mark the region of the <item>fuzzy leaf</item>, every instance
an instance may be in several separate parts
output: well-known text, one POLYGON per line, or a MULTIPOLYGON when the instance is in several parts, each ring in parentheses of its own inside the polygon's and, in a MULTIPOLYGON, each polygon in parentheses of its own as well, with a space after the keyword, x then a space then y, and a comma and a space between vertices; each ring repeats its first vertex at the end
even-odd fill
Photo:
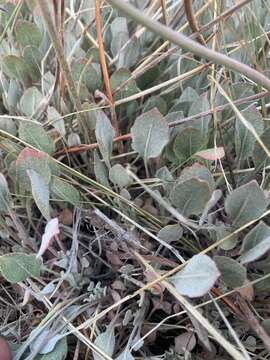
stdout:
POLYGON ((25 280, 29 277, 39 277, 40 275, 41 261, 34 256, 36 255, 29 255, 22 253, 13 253, 0 256, 0 270, 4 278, 11 283, 17 283, 25 280))
POLYGON ((54 176, 52 179, 50 186, 50 189, 52 193, 52 196, 56 198, 70 203, 75 206, 79 205, 80 199, 80 194, 76 188, 72 185, 68 183, 60 178, 54 176))
POLYGON ((234 226, 239 227, 258 217, 263 214, 266 209, 267 205, 267 201, 262 190, 254 179, 253 181, 239 187, 228 195, 225 202, 225 209, 227 213, 231 219, 234 226))
POLYGON ((134 95, 135 93, 139 91, 139 90, 134 79, 130 79, 132 78, 132 74, 131 73, 128 69, 124 68, 119 69, 113 73, 110 79, 110 84, 113 92, 115 92, 118 87, 122 85, 125 81, 129 80, 122 88, 121 86, 121 90, 117 91, 116 95, 114 97, 115 100, 119 100, 119 99, 128 97, 134 95))
MULTIPOLYGON (((210 110, 210 106, 209 102, 205 96, 205 94, 203 94, 191 104, 188 116, 192 116, 202 112, 210 110)), ((195 120, 192 124, 192 127, 198 129, 202 135, 205 140, 207 140, 208 134, 208 128, 209 122, 211 118, 211 115, 207 115, 195 120)))
MULTIPOLYGON (((52 337, 51 334, 50 330, 45 329, 44 331, 43 331, 37 336, 35 338, 30 344, 30 350, 33 352, 38 351, 40 355, 41 354, 47 354, 53 351, 60 339, 61 339, 62 335, 58 334, 52 337)), ((35 332, 35 328, 32 333, 35 332)))
POLYGON ((52 139, 46 132, 42 126, 37 123, 29 122, 21 122, 19 128, 19 135, 20 139, 28 143, 36 148, 49 154, 50 155, 52 155, 55 149, 54 144, 52 139))
MULTIPOLYGON (((266 166, 270 165, 270 160, 268 156, 261 146, 258 142, 256 142, 254 147, 253 158, 255 165, 256 169, 259 169, 265 166, 266 166)), ((260 138, 264 144, 268 149, 270 152, 270 128, 267 128, 264 132, 260 137, 260 138)))
POLYGON ((187 216, 192 215, 198 215, 202 213, 206 204, 211 198, 211 191, 209 186, 207 182, 194 177, 187 180, 176 183, 171 191, 170 195, 170 199, 175 206, 179 209, 182 214, 187 216))
POLYGON ((221 274, 221 279, 226 285, 231 287, 234 288, 242 286, 245 283, 246 279, 246 268, 241 265, 236 261, 228 257, 224 256, 215 256, 214 259, 221 274))
MULTIPOLYGON (((235 144, 237 157, 239 161, 245 160, 249 158, 253 153, 254 147, 256 140, 254 136, 240 120, 236 119, 235 128, 235 144)), ((263 119, 261 113, 257 110, 255 106, 242 111, 242 114, 248 123, 249 122, 253 126, 259 136, 261 136, 263 132, 264 126, 263 119)))
POLYGON ((204 166, 198 163, 195 163, 191 166, 187 167, 185 167, 181 173, 180 177, 178 178, 178 182, 180 182, 185 181, 194 177, 198 178, 203 181, 207 182, 211 190, 215 190, 215 183, 214 178, 212 174, 207 167, 204 166))
POLYGON ((201 133, 198 129, 190 127, 186 128, 185 128, 177 134, 173 143, 173 150, 180 163, 182 163, 188 160, 196 153, 201 149, 204 147, 204 142, 203 137, 201 133))
POLYGON ((202 254, 194 255, 184 268, 170 279, 180 294, 185 295, 191 298, 198 297, 205 295, 213 286, 216 281, 220 275, 220 273, 215 263, 209 256, 202 254))
POLYGON ((124 17, 116 17, 112 22, 110 27, 111 29, 112 40, 111 43, 111 50, 113 55, 116 56, 120 50, 126 43, 129 39, 129 36, 127 24, 127 19, 124 17))
POLYGON ((20 106, 21 110, 24 114, 25 115, 31 117, 35 114, 40 105, 40 104, 44 98, 44 97, 39 90, 35 87, 30 87, 25 91, 20 100, 20 106))
POLYGON ((33 82, 38 82, 41 76, 41 63, 43 58, 43 54, 42 53, 37 47, 30 45, 29 45, 24 48, 23 53, 23 57, 28 67, 29 71, 29 75, 30 75, 33 82))
POLYGON ((108 168, 110 168, 110 158, 112 153, 112 149, 113 139, 115 135, 115 132, 113 127, 112 126, 110 121, 104 112, 100 111, 98 112, 97 113, 97 119, 95 133, 99 149, 108 168))
POLYGON ((239 259, 239 261, 243 264, 248 263, 257 259, 265 254, 270 248, 270 236, 269 234, 259 239, 261 240, 259 242, 257 237, 256 241, 257 240, 253 247, 248 249, 249 250, 242 251, 242 253, 239 259))
POLYGON ((157 237, 169 243, 173 241, 177 241, 181 238, 183 234, 183 230, 181 226, 179 224, 176 224, 172 225, 168 225, 164 227, 159 231, 157 237))
POLYGON ((50 219, 50 215, 49 194, 49 188, 47 183, 46 185, 46 182, 40 174, 33 170, 29 169, 27 173, 30 179, 32 190, 32 194, 36 204, 42 215, 48 220, 50 219))
POLYGON ((37 26, 33 23, 29 21, 22 20, 18 20, 20 21, 17 21, 15 29, 16 39, 20 45, 24 47, 28 45, 32 45, 38 47, 39 47, 40 44, 42 40, 42 34, 37 26))
POLYGON ((63 340, 58 341, 53 350, 53 351, 50 352, 46 354, 40 354, 35 357, 35 360, 65 360, 67 355, 68 349, 67 342, 66 338, 61 339, 63 340))
POLYGON ((139 153, 139 155, 143 158, 146 163, 149 158, 154 158, 160 155, 163 149, 169 140, 169 131, 168 124, 164 117, 160 113, 157 109, 153 109, 145 113, 144 113, 136 119, 134 124, 131 129, 132 141, 132 148, 139 153))
POLYGON ((94 153, 94 172, 96 177, 96 181, 108 188, 110 188, 110 186, 108 180, 108 171, 105 165, 101 160, 96 150, 94 153))
POLYGON ((241 263, 241 264, 245 264, 254 261, 264 255, 270 248, 270 236, 263 240, 252 249, 249 250, 241 255, 239 259, 241 263))
MULTIPOLYGON (((106 331, 102 333, 97 336, 94 342, 95 345, 100 349, 107 355, 111 357, 113 354, 115 346, 115 340, 114 327, 110 326, 109 326, 106 331)), ((103 360, 103 356, 96 354, 98 353, 93 352, 93 356, 94 360, 103 360)))
POLYGON ((16 79, 24 83, 28 83, 30 78, 29 74, 29 70, 27 64, 24 60, 24 59, 15 55, 8 55, 2 58, 2 60, 3 70, 6 75, 13 79, 16 79))
POLYGON ((242 244, 241 251, 239 252, 243 253, 248 251, 255 247, 258 244, 265 238, 270 236, 270 227, 267 225, 262 221, 261 221, 251 230, 249 232, 245 237, 242 244))
POLYGON ((120 164, 116 164, 110 169, 109 173, 109 177, 112 182, 122 188, 130 184, 131 180, 124 167, 120 164))
POLYGON ((29 178, 27 174, 27 170, 33 170, 39 174, 48 185, 51 178, 51 170, 49 164, 49 160, 48 155, 42 152, 34 150, 30 148, 24 148, 20 153, 16 161, 16 168, 17 180, 21 188, 27 190, 31 191, 31 184, 29 178))

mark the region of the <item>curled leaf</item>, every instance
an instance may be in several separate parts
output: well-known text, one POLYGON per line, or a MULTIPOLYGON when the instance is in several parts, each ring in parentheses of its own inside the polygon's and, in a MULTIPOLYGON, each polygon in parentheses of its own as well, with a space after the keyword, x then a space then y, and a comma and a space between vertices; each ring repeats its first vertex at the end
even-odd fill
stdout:
POLYGON ((58 218, 52 218, 47 224, 45 228, 45 231, 42 237, 41 245, 39 250, 37 254, 37 258, 42 256, 47 249, 50 245, 54 237, 60 233, 59 227, 59 223, 58 218))

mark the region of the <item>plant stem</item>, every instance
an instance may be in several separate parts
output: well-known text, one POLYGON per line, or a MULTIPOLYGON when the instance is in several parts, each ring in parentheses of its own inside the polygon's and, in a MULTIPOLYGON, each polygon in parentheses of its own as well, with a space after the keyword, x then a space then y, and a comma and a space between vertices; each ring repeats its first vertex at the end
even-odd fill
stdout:
POLYGON ((152 19, 148 16, 122 0, 107 0, 107 2, 114 6, 137 22, 146 27, 150 30, 164 38, 186 50, 190 51, 194 54, 207 59, 215 63, 226 67, 242 74, 249 78, 257 84, 259 84, 269 91, 270 89, 270 80, 264 75, 248 66, 221 53, 212 50, 203 46, 183 35, 171 29, 152 19))
POLYGON ((199 28, 195 17, 193 12, 192 5, 192 0, 184 0, 184 5, 187 19, 190 27, 192 31, 192 33, 197 33, 196 38, 199 43, 205 46, 206 46, 206 43, 203 37, 199 32, 199 28))
POLYGON ((65 58, 63 48, 60 40, 54 26, 48 6, 46 1, 42 0, 35 0, 39 7, 49 35, 61 68, 63 74, 65 78, 69 94, 72 101, 75 107, 78 112, 78 119, 82 128, 84 132, 85 139, 89 142, 88 130, 86 124, 86 117, 82 110, 83 110, 79 96, 77 92, 75 83, 72 77, 70 69, 68 64, 65 58))
POLYGON ((119 136, 120 134, 118 123, 115 110, 115 106, 112 92, 110 84, 109 75, 107 67, 104 48, 102 34, 101 16, 100 11, 100 0, 95 0, 95 5, 96 25, 97 37, 99 53, 100 62, 106 91, 107 97, 111 106, 112 124, 116 132, 116 135, 119 136))

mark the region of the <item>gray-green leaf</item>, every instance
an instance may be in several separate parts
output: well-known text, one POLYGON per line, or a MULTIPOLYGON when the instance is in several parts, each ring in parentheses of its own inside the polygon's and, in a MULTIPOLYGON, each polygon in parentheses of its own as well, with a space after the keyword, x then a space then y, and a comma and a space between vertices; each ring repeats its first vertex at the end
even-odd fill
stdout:
MULTIPOLYGON (((245 160, 251 156, 253 152, 256 140, 254 136, 240 120, 236 119, 235 128, 235 143, 237 158, 240 161, 245 160)), ((247 122, 251 123, 259 136, 263 133, 264 126, 263 119, 261 113, 257 110, 255 106, 242 111, 242 115, 243 115, 247 122)))
POLYGON ((174 224, 172 225, 168 225, 164 227, 159 231, 157 236, 164 241, 165 241, 168 243, 172 242, 173 241, 177 241, 182 237, 183 231, 182 227, 178 224, 174 224))
POLYGON ((193 177, 187 180, 181 182, 177 182, 171 191, 170 195, 170 199, 175 206, 179 209, 182 214, 187 216, 192 215, 198 215, 202 213, 206 204, 211 198, 211 191, 209 186, 207 182, 203 181, 198 178, 193 177))
POLYGON ((134 124, 131 129, 132 141, 132 148, 139 153, 140 156, 146 161, 151 158, 154 158, 160 155, 163 149, 169 140, 169 129, 168 124, 166 120, 160 113, 157 109, 153 109, 145 113, 144 113, 136 119, 134 124))
POLYGON ((181 173, 180 177, 178 178, 178 182, 185 181, 190 179, 194 177, 199 178, 199 179, 207 182, 209 186, 212 191, 215 189, 215 183, 214 178, 212 174, 207 167, 204 166, 198 163, 194 163, 192 166, 186 167, 185 167, 181 173))
MULTIPOLYGON (((115 339, 114 328, 113 326, 109 326, 106 331, 98 335, 95 340, 94 343, 99 349, 107 355, 111 357, 113 354, 115 346, 115 339)), ((98 354, 94 351, 93 354, 94 360, 103 360, 103 356, 98 354)))
POLYGON ((25 115, 31 117, 35 114, 40 105, 40 104, 44 98, 40 91, 35 87, 30 87, 25 91, 20 100, 20 106, 21 110, 24 114, 25 115))
POLYGON ((109 177, 110 179, 113 183, 121 188, 122 188, 130 184, 131 180, 130 176, 127 173, 124 167, 120 164, 116 164, 110 169, 109 173, 109 177))
POLYGON ((224 256, 215 256, 214 259, 221 274, 221 280, 228 286, 233 287, 231 288, 239 287, 243 285, 246 279, 246 268, 240 264, 236 261, 228 257, 224 256))
POLYGON ((4 278, 11 283, 17 283, 25 280, 29 277, 39 277, 40 275, 41 262, 34 254, 29 255, 22 253, 13 253, 0 256, 0 270, 4 278))
POLYGON ((80 194, 76 188, 72 185, 68 183, 60 178, 54 176, 52 179, 50 186, 50 189, 52 193, 52 196, 56 198, 70 203, 75 206, 79 204, 80 200, 80 194))
POLYGON ((36 356, 35 359, 36 360, 62 360, 66 359, 66 356, 68 351, 67 342, 66 338, 64 338, 58 342, 54 348, 50 353, 41 355, 41 354, 36 356))
POLYGON ((188 127, 189 128, 185 128, 177 134, 173 143, 173 150, 175 154, 179 160, 180 164, 186 161, 192 157, 196 152, 204 148, 204 138, 200 131, 196 128, 188 127))
POLYGON ((231 219, 234 226, 239 227, 258 217, 263 214, 267 207, 267 201, 262 190, 254 179, 253 181, 241 186, 235 190, 230 193, 227 197, 225 201, 225 209, 227 213, 231 219))
POLYGON ((24 141, 38 149, 43 151, 49 154, 50 155, 52 155, 55 149, 54 147, 54 143, 52 139, 46 132, 42 126, 37 123, 31 122, 21 122, 19 126, 19 135, 20 139, 24 141))
POLYGON ((33 170, 29 169, 27 173, 30 179, 32 191, 32 194, 36 204, 42 215, 48 220, 50 219, 50 215, 49 194, 49 188, 47 183, 46 185, 46 182, 40 174, 33 170))
POLYGON ((101 160, 96 150, 94 153, 94 171, 96 178, 97 182, 98 182, 108 188, 110 188, 109 182, 108 179, 108 170, 105 165, 101 160))
POLYGON ((4 73, 8 76, 13 79, 16 79, 26 84, 28 83, 30 78, 29 71, 27 64, 22 57, 19 57, 15 55, 8 55, 4 57, 3 57, 2 61, 3 69, 4 73))
MULTIPOLYGON (((257 142, 256 142, 254 147, 253 158, 255 165, 256 169, 259 169, 270 164, 270 160, 264 149, 262 149, 261 145, 257 142)), ((264 132, 260 137, 261 140, 269 151, 270 151, 270 128, 267 128, 264 132)))
POLYGON ((28 45, 32 45, 38 48, 43 38, 42 34, 37 26, 33 23, 29 21, 23 20, 18 20, 15 29, 16 39, 20 45, 24 47, 28 45))
POLYGON ((267 225, 262 221, 261 221, 251 230, 249 232, 245 237, 243 241, 240 253, 248 252, 247 251, 252 249, 264 239, 270 236, 270 227, 267 225))
POLYGON ((97 114, 97 119, 95 133, 99 149, 108 168, 110 168, 110 159, 112 152, 113 139, 115 135, 115 131, 111 124, 110 120, 108 118, 103 111, 98 111, 97 114))
POLYGON ((209 256, 202 254, 197 255, 193 256, 184 269, 179 272, 170 279, 180 294, 185 295, 191 298, 198 297, 205 295, 213 286, 217 279, 221 275, 215 263, 209 256))
POLYGON ((239 259, 242 264, 248 263, 257 259, 265 254, 270 248, 270 236, 268 236, 265 238, 260 242, 252 248, 250 250, 243 252, 239 259))

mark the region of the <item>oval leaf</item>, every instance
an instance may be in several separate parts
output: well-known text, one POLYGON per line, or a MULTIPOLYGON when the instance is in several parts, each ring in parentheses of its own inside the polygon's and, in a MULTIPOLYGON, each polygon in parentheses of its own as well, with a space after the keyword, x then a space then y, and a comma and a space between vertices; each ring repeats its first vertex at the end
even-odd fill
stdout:
POLYGON ((18 20, 15 29, 16 39, 20 45, 24 47, 28 45, 32 45, 38 47, 39 47, 40 44, 42 40, 42 34, 37 26, 33 23, 29 21, 22 20, 18 20))
POLYGON ((8 76, 13 79, 16 79, 24 83, 28 83, 30 78, 29 74, 29 70, 27 64, 24 60, 24 59, 15 55, 8 55, 4 57, 3 57, 2 61, 3 69, 4 73, 8 76))
POLYGON ((52 155, 54 151, 54 144, 52 139, 46 132, 42 126, 37 123, 29 122, 21 122, 19 128, 19 135, 20 139, 24 141, 38 149, 47 153, 50 155, 52 155))
POLYGON ((124 167, 120 164, 116 164, 110 169, 109 173, 109 177, 112 182, 116 185, 117 185, 121 188, 122 188, 130 184, 131 180, 124 167))
POLYGON ((197 178, 190 178, 188 180, 176 183, 170 193, 170 199, 175 206, 179 209, 182 214, 187 216, 192 215, 198 215, 202 213, 205 207, 206 203, 210 200, 211 196, 211 191, 208 183, 197 178))
POLYGON ((173 143, 173 150, 180 163, 182 163, 186 161, 191 158, 194 154, 204 147, 204 140, 203 136, 199 130, 195 128, 189 127, 190 128, 185 128, 177 134, 173 143))
POLYGON ((215 263, 209 256, 202 254, 197 255, 193 256, 184 269, 179 272, 170 279, 179 293, 187 296, 191 298, 198 297, 205 295, 213 286, 217 279, 221 275, 215 263))
POLYGON ((34 256, 36 255, 29 255, 22 253, 14 253, 10 254, 0 256, 0 270, 4 278, 11 283, 17 283, 25 280, 29 277, 39 277, 40 275, 41 261, 34 256))
POLYGON ((168 124, 164 117, 160 113, 157 109, 153 109, 145 113, 144 113, 136 119, 134 124, 131 129, 132 141, 132 148, 139 153, 140 156, 146 161, 150 158, 154 158, 160 155, 163 149, 169 140, 169 129, 168 124))
POLYGON ((226 285, 231 287, 234 288, 242 286, 245 283, 246 279, 246 268, 241 265, 236 261, 228 257, 224 256, 215 256, 214 259, 221 274, 221 279, 226 285))
POLYGON ((230 193, 227 197, 225 203, 225 210, 232 220, 234 226, 239 227, 258 217, 263 214, 266 209, 267 205, 267 201, 264 195, 263 191, 255 180, 241 186, 235 190, 230 193))
MULTIPOLYGON (((23 94, 20 100, 20 108, 24 115, 31 117, 35 114, 44 98, 44 97, 39 90, 35 87, 29 87, 23 94)), ((31 125, 32 127, 32 122, 31 125)))

